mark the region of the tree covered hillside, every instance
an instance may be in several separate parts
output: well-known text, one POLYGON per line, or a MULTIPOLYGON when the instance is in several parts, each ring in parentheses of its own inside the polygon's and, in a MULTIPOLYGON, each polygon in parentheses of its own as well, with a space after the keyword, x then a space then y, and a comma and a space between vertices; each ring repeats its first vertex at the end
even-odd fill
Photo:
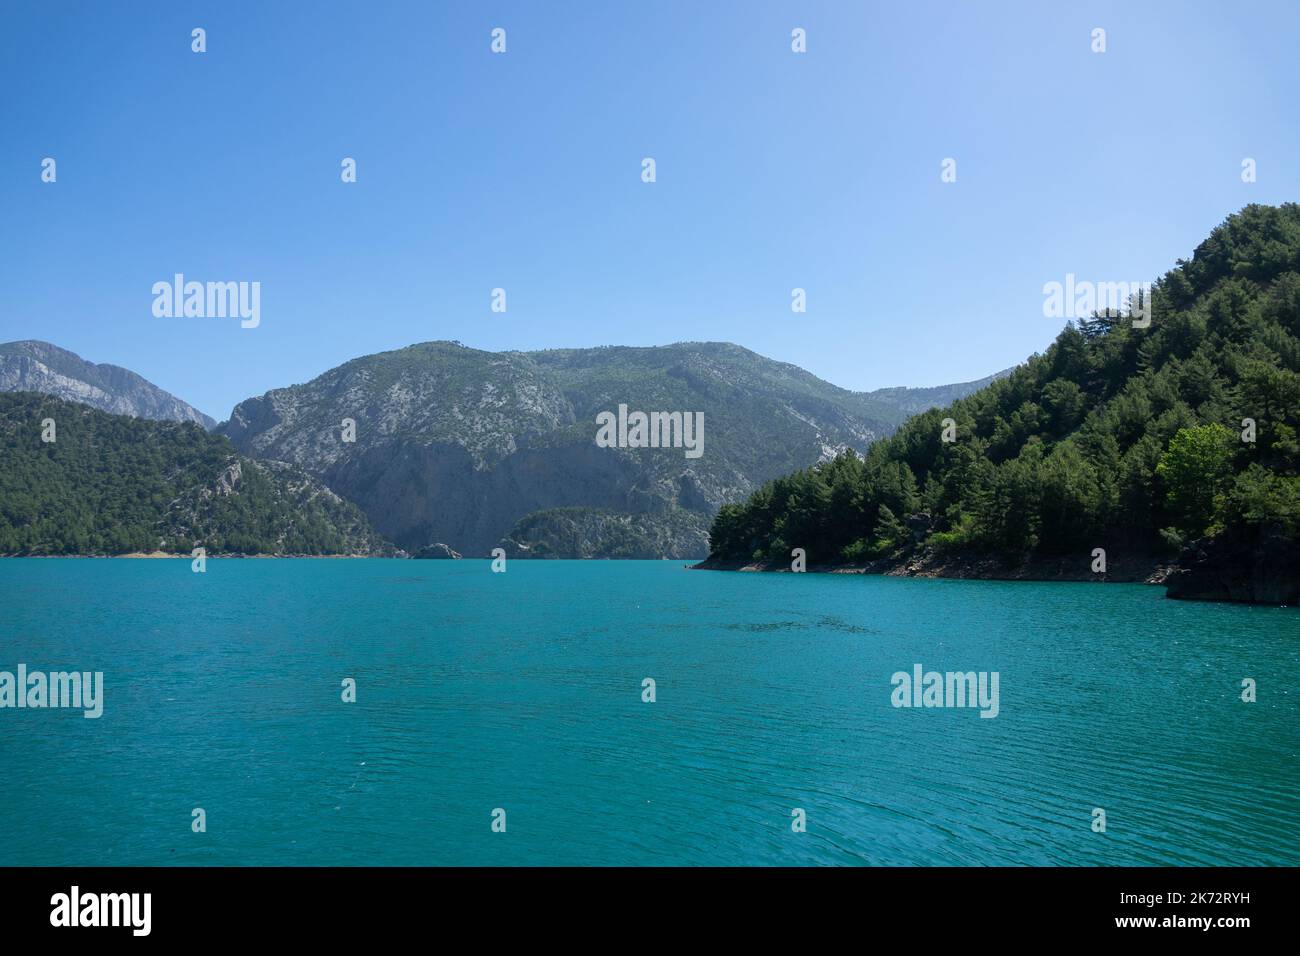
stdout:
POLYGON ((1300 404, 1300 205, 1248 206, 1215 229, 1193 254, 1154 284, 1151 326, 1135 329, 1130 318, 1098 316, 1068 325, 1047 350, 971 396, 913 417, 891 437, 874 444, 863 458, 850 453, 768 483, 741 504, 722 507, 709 535, 713 558, 789 562, 791 548, 804 547, 809 564, 853 563, 902 555, 996 553, 1010 563, 1047 555, 1090 554, 1091 549, 1159 555, 1206 537, 1248 542, 1267 532, 1295 543, 1300 522, 1300 446, 1296 437, 1300 404), (955 421, 955 441, 944 442, 944 419, 955 421))
POLYGON ((187 553, 201 545, 211 554, 330 554, 381 553, 393 550, 370 529, 360 511, 296 469, 279 463, 258 463, 237 456, 229 441, 192 423, 150 421, 105 413, 83 405, 33 393, 0 394, 0 555, 116 554, 157 551, 187 553))

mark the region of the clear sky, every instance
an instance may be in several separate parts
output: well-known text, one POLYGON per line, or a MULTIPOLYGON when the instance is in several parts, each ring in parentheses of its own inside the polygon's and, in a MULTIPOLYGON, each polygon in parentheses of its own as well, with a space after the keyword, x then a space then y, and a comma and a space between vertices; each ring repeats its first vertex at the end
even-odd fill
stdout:
POLYGON ((5 3, 0 9, 0 341, 35 337, 134 370, 220 420, 243 398, 307 379, 354 356, 440 338, 494 350, 727 339, 849 388, 936 384, 982 377, 1047 346, 1061 322, 1043 317, 1043 284, 1073 274, 1100 281, 1153 280, 1241 205, 1300 200, 1300 2, 1274 2, 965 3, 589 2, 168 2, 5 3), (151 286, 179 272, 191 279, 261 282, 261 326, 246 330, 233 320, 154 317, 151 286), (807 314, 790 312, 791 288, 807 289, 807 314), (340 182, 342 158, 357 159, 358 183, 340 182), (791 52, 792 28, 807 30, 807 54, 791 52), (192 28, 207 29, 207 53, 191 52, 192 28), (506 29, 507 53, 490 52, 492 28, 506 29), (490 311, 492 288, 506 289, 508 312, 490 311), (57 159, 57 182, 40 182, 43 158, 57 159), (1242 158, 1256 159, 1258 182, 1242 183, 1242 158), (944 158, 957 159, 957 182, 940 182, 944 158), (656 159, 657 182, 641 182, 642 158, 656 159), (1106 29, 1106 53, 1091 52, 1093 28, 1106 29))

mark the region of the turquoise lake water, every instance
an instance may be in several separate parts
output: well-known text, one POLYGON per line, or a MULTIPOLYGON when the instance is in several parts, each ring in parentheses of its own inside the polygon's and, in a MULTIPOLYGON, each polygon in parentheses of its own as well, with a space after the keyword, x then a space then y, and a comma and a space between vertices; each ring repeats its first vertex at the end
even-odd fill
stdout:
POLYGON ((315 560, 208 560, 206 574, 191 573, 189 560, 0 560, 0 669, 103 671, 104 715, 95 721, 70 710, 0 709, 0 865, 263 864, 540 865, 961 864, 1300 864, 1300 612, 1289 609, 1174 602, 1144 585, 976 582, 686 571, 680 562, 514 562, 500 575, 485 561, 315 560), (989 720, 970 708, 894 708, 892 673, 924 669, 999 672, 999 716, 989 720), (207 833, 190 831, 194 807, 206 810, 207 833), (357 702, 341 701, 342 679, 357 680, 357 702), (1245 677, 1257 681, 1257 703, 1240 700, 1245 677), (806 811, 807 832, 791 831, 792 808, 806 811), (1092 832, 1093 808, 1106 810, 1106 833, 1092 832), (492 832, 493 809, 506 810, 506 833, 492 832), (641 701, 645 677, 656 680, 656 702, 641 701))

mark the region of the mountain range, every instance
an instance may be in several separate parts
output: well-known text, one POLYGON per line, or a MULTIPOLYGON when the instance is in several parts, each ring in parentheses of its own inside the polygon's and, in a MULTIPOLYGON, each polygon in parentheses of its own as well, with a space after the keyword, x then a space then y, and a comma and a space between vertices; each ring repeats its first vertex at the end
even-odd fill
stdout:
POLYGON ((932 389, 888 389, 863 393, 838 388, 801 369, 726 343, 688 343, 642 348, 623 347, 492 353, 449 342, 432 342, 354 359, 309 381, 245 400, 219 425, 140 377, 113 366, 96 365, 45 342, 22 342, 0 347, 3 390, 46 393, 135 417, 201 422, 231 441, 231 451, 253 461, 286 463, 360 508, 379 535, 412 552, 438 542, 472 556, 503 546, 511 556, 696 557, 706 554, 708 524, 723 502, 738 500, 777 474, 851 450, 859 452, 896 429, 912 410, 945 395, 968 394, 992 379, 932 389), (594 441, 597 414, 625 405, 635 410, 704 414, 703 455, 688 459, 680 448, 599 448, 594 441))
MULTIPOLYGON (((431 342, 356 359, 301 385, 278 389, 239 404, 219 428, 244 455, 292 462, 359 505, 380 532, 408 551, 440 541, 465 554, 484 555, 498 545, 517 555, 531 553, 536 529, 547 527, 552 534, 537 542, 547 553, 572 554, 555 536, 576 533, 576 522, 600 527, 574 508, 638 516, 639 537, 660 542, 649 550, 680 558, 706 554, 707 522, 723 503, 741 498, 768 478, 851 449, 860 452, 906 417, 893 403, 835 387, 802 370, 727 343, 686 343, 650 348, 615 347, 529 352, 488 353, 451 342, 431 342), (704 453, 696 459, 670 448, 600 448, 594 441, 597 415, 623 405, 634 410, 704 414, 704 453), (355 442, 341 440, 344 419, 355 422, 355 442)), ((589 541, 578 553, 606 554, 599 541, 589 541)))
POLYGON ((954 576, 1165 580, 1174 596, 1288 603, 1300 596, 1300 205, 1243 208, 1152 286, 1144 320, 1105 311, 1071 321, 1045 353, 981 381, 922 389, 842 390, 801 369, 724 342, 492 353, 449 342, 429 342, 354 359, 313 379, 240 402, 220 426, 129 370, 87 362, 46 342, 24 341, 0 348, 0 493, 0 554, 115 553, 207 547, 212 554, 391 554, 482 556, 499 547, 511 556, 681 558, 710 555, 705 567, 788 567, 795 548, 820 568, 954 576))

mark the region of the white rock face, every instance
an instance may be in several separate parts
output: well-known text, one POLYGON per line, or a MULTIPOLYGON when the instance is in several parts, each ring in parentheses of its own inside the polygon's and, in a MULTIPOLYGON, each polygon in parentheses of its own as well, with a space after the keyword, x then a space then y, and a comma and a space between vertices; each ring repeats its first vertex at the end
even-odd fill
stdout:
POLYGON ((73 353, 41 341, 28 340, 0 344, 0 391, 31 391, 85 404, 106 412, 153 420, 192 421, 209 430, 216 425, 214 420, 133 372, 117 366, 87 362, 73 353))

